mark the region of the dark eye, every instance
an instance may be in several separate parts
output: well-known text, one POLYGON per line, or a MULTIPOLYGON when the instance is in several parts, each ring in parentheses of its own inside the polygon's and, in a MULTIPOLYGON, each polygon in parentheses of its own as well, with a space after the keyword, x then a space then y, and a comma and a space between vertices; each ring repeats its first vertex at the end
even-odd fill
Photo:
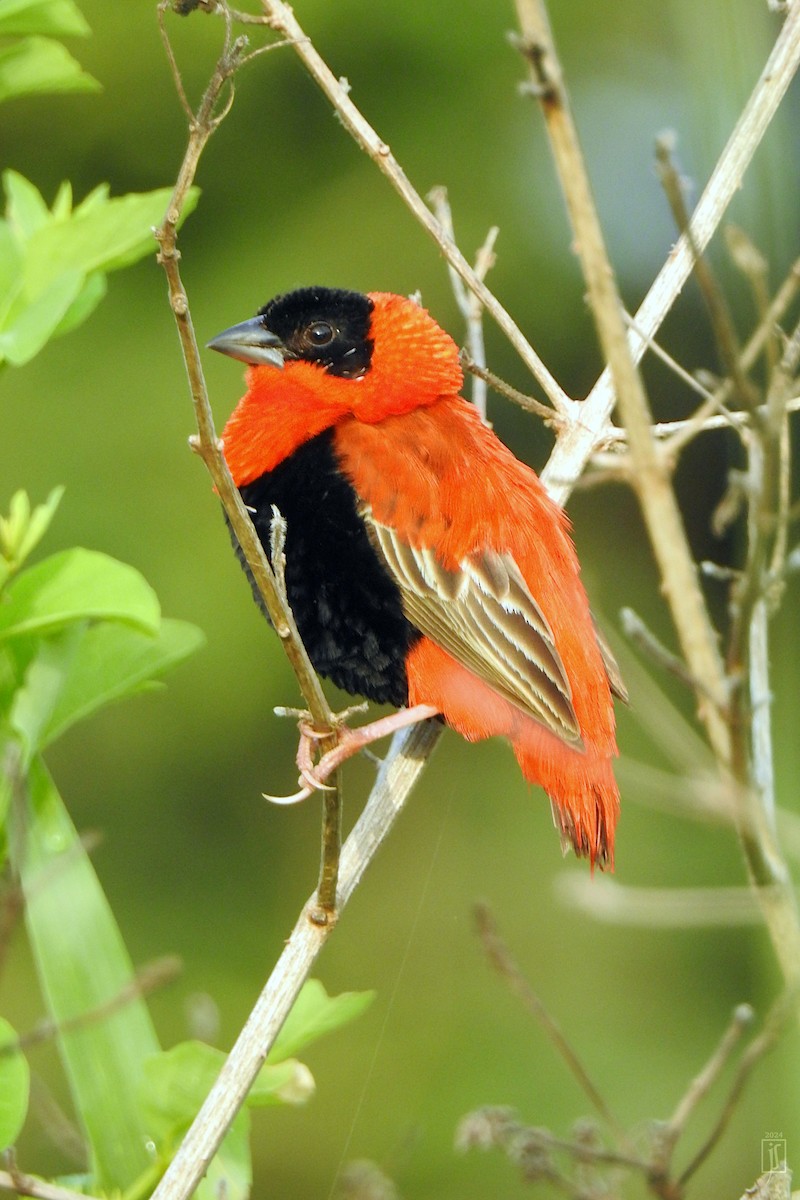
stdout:
POLYGON ((334 339, 335 331, 332 325, 324 321, 318 321, 309 325, 305 332, 306 339, 311 346, 320 347, 327 345, 334 339))

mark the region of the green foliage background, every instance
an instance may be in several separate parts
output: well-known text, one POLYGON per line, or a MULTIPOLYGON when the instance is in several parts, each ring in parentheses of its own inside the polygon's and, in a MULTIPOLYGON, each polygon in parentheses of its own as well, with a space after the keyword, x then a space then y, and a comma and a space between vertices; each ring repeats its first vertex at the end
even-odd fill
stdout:
MULTIPOLYGON (((297 701, 292 679, 235 563, 206 475, 185 447, 192 418, 163 279, 153 259, 109 279, 109 296, 87 324, 2 380, 2 494, 23 486, 39 501, 59 482, 68 489, 47 549, 82 544, 134 564, 154 586, 165 612, 201 625, 209 643, 158 692, 104 713, 57 745, 48 760, 78 826, 105 834, 94 859, 135 961, 178 952, 185 974, 151 1003, 163 1044, 184 1039, 193 998, 208 992, 220 1009, 219 1046, 229 1045, 316 879, 318 809, 274 810, 259 795, 293 787, 294 730, 272 716, 272 705, 297 701)), ((319 1089, 310 1107, 254 1114, 257 1195, 326 1197, 342 1158, 373 1157, 395 1176, 404 1195, 439 1199, 528 1194, 500 1157, 455 1156, 451 1140, 460 1115, 483 1102, 516 1105, 524 1118, 564 1134, 588 1106, 549 1044, 487 968, 471 930, 470 905, 488 898, 513 949, 622 1121, 635 1128, 668 1113, 742 999, 764 1012, 780 981, 760 928, 673 931, 607 927, 564 905, 555 887, 562 876, 588 868, 560 857, 546 802, 526 789, 503 745, 468 746, 448 735, 402 820, 333 937, 318 970, 330 991, 377 988, 379 997, 366 1017, 308 1055, 319 1089)), ((462 247, 476 247, 493 222, 502 228, 491 283, 570 394, 585 394, 600 365, 539 114, 515 91, 523 70, 503 35, 513 22, 511 7, 492 3, 368 5, 362 0, 302 0, 296 14, 420 189, 447 184, 462 247)), ((369 162, 357 152, 289 51, 279 49, 239 77, 234 112, 211 143, 199 179, 204 195, 182 234, 184 276, 200 338, 210 337, 282 290, 313 282, 375 290, 415 291, 457 339, 462 331, 440 258, 369 162)), ((554 0, 551 9, 609 242, 629 306, 635 308, 675 237, 652 167, 652 137, 669 125, 678 131, 683 168, 702 186, 765 59, 778 19, 753 0, 671 0, 661 5, 554 0)), ((149 0, 83 0, 93 37, 70 47, 104 87, 102 94, 21 99, 0 108, 1 161, 31 178, 50 201, 65 177, 79 198, 104 179, 116 194, 162 187, 174 180, 186 135, 149 0)), ((576 495, 569 506, 593 604, 613 630, 620 605, 631 604, 666 640, 671 637, 645 538, 631 500, 620 488, 576 495)), ((677 821, 624 794, 616 877, 624 884, 663 886, 737 884, 743 873, 733 835, 677 821)), ((794 1031, 754 1077, 728 1134, 697 1183, 715 1196, 738 1196, 761 1170, 760 1141, 767 1131, 783 1130, 791 1157, 800 1153, 800 1044, 794 1031)), ((794 87, 730 213, 769 257, 776 286, 798 252, 798 91, 794 87)), ((733 443, 717 435, 699 440, 682 465, 678 480, 697 555, 735 562, 738 534, 715 541, 708 520, 735 457, 733 443)), ((779 800, 797 812, 797 583, 774 627, 774 686, 779 800)), ((170 22, 190 95, 202 89, 220 41, 220 22, 198 15, 170 22)), ((685 366, 717 366, 692 285, 663 337, 685 366)), ((18 1030, 30 1027, 42 1010, 21 932, 3 982, 5 1011, 18 1030)), ((540 467, 549 449, 545 430, 495 399, 491 418, 520 456, 540 467)), ((220 424, 241 392, 238 366, 209 355, 206 369, 220 424)), ((31 1121, 18 1149, 22 1167, 53 1172, 71 1167, 31 1121)), ((654 409, 661 420, 690 412, 690 399, 664 371, 648 368, 654 409)), ((620 715, 622 754, 661 763, 662 754, 637 727, 634 711, 620 715)), ((528 384, 500 337, 488 328, 490 362, 515 384, 528 384)), ((717 243, 711 255, 735 293, 741 329, 749 329, 750 304, 717 243)), ((54 1051, 41 1049, 32 1064, 62 1102, 66 1096, 54 1051)), ((371 775, 367 763, 347 771, 348 812, 357 812, 371 775)), ((687 1139, 697 1145, 715 1110, 712 1098, 687 1139)), ((691 704, 675 684, 660 683, 688 716, 691 704)))

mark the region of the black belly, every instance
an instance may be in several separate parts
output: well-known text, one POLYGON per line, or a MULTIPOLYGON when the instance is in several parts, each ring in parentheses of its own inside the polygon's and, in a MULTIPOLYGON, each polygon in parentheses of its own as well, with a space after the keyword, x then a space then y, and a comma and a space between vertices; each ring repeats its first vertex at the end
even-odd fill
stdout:
MULTIPOLYGON (((331 429, 307 442, 277 468, 239 489, 269 558, 272 505, 277 507, 287 522, 285 554, 287 595, 300 633, 315 669, 347 692, 399 707, 409 702, 405 660, 407 652, 422 635, 404 616, 398 588, 377 556, 359 516, 354 490, 338 467, 331 429)), ((253 581, 238 549, 240 560, 253 581)))

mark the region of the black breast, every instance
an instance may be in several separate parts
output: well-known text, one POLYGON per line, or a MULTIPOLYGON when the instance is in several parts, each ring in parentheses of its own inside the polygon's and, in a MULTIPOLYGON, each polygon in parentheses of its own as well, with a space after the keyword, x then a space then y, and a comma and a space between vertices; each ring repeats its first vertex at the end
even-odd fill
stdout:
POLYGON ((400 707, 409 701, 404 657, 421 633, 404 617, 398 589, 377 556, 358 513, 355 492, 338 467, 330 429, 307 442, 277 468, 239 489, 268 557, 273 504, 287 521, 285 556, 287 594, 303 641, 316 670, 346 691, 400 707))

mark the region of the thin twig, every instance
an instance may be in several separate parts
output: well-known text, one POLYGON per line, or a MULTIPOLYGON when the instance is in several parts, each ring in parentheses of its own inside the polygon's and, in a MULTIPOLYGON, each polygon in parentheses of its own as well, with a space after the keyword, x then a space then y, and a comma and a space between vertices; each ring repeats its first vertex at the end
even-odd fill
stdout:
MULTIPOLYGON (((746 372, 750 370, 779 325, 800 288, 800 258, 794 262, 759 324, 747 342, 741 354, 741 368, 746 372)), ((664 448, 671 459, 675 459, 684 446, 703 428, 703 424, 710 414, 722 408, 727 413, 726 406, 733 392, 733 383, 726 379, 715 391, 709 401, 698 409, 691 420, 697 423, 695 429, 690 424, 676 432, 676 437, 664 448)), ((743 414, 730 413, 734 425, 743 418, 743 414)))
POLYGON ((723 1035, 719 1044, 703 1068, 691 1082, 667 1123, 667 1139, 673 1147, 684 1130, 691 1115, 710 1090, 727 1064, 746 1029, 751 1025, 754 1019, 754 1010, 748 1003, 737 1005, 732 1015, 730 1023, 723 1035))
POLYGON ((8 1171, 0 1170, 0 1190, 9 1192, 13 1195, 33 1197, 37 1200, 91 1200, 90 1196, 84 1192, 80 1193, 18 1171, 8 1171))
POLYGON ((679 1177, 678 1182, 682 1189, 705 1161, 720 1139, 736 1109, 740 1097, 752 1070, 764 1055, 771 1050, 794 1017, 797 1006, 797 990, 793 987, 784 992, 770 1011, 761 1034, 752 1041, 741 1057, 733 1082, 722 1110, 708 1137, 679 1177))
MULTIPOLYGON (((487 410, 486 380, 480 371, 486 368, 485 347, 482 320, 482 306, 477 296, 466 288, 461 278, 452 266, 448 264, 451 286, 459 309, 466 322, 468 359, 479 369, 473 371, 472 402, 485 421, 487 410)), ((434 214, 448 236, 455 242, 453 219, 446 188, 437 186, 427 196, 433 206, 434 214)), ((495 262, 494 245, 500 229, 494 225, 489 230, 485 239, 476 256, 475 267, 476 275, 482 282, 495 262)))
POLYGON ((381 139, 351 99, 348 88, 329 68, 297 21, 290 7, 281 0, 261 0, 272 29, 281 33, 292 45, 310 75, 330 101, 347 131, 387 178, 416 219, 433 239, 448 262, 503 332, 542 389, 555 410, 565 416, 573 415, 574 404, 553 377, 509 314, 483 282, 410 182, 394 156, 389 145, 381 139))
POLYGON ((529 396, 508 384, 490 370, 474 361, 466 350, 462 350, 460 357, 462 364, 466 370, 485 382, 492 389, 526 411, 534 414, 541 418, 543 422, 558 430, 564 427, 565 422, 554 410, 543 404, 534 397, 529 396))
POLYGON ((56 1036, 66 1034, 106 1020, 117 1012, 138 999, 170 983, 180 975, 182 968, 181 960, 173 956, 167 956, 147 964, 136 972, 135 977, 110 998, 90 1009, 60 1021, 46 1019, 41 1021, 30 1030, 9 1042, 0 1045, 0 1057, 28 1050, 33 1046, 52 1039, 56 1036))
POLYGON ((713 394, 690 372, 683 367, 672 355, 661 346, 654 336, 647 336, 634 317, 624 310, 623 316, 627 326, 641 337, 646 343, 647 347, 657 357, 691 390, 695 392, 708 402, 714 403, 715 399, 713 394))
POLYGON ((682 179, 673 158, 674 138, 673 134, 662 134, 656 141, 656 160, 659 177, 679 232, 686 237, 695 261, 693 270, 708 312, 723 367, 733 384, 735 395, 744 407, 752 410, 757 403, 755 390, 742 368, 740 345, 731 314, 724 295, 707 260, 695 243, 685 199, 682 179))
MULTIPOLYGON (((635 611, 627 606, 620 611, 620 620, 623 631, 649 658, 663 669, 677 678, 691 690, 705 692, 705 682, 694 677, 683 660, 665 647, 635 611)), ((715 703, 717 698, 708 695, 709 702, 715 703)))
POLYGON ((669 1120, 658 1131, 654 1140, 653 1153, 647 1176, 650 1187, 658 1195, 679 1197, 683 1195, 683 1179, 677 1182, 672 1179, 672 1161, 676 1147, 690 1117, 711 1088, 730 1059, 746 1028, 752 1022, 754 1014, 752 1008, 745 1003, 735 1009, 730 1023, 723 1035, 719 1044, 701 1071, 691 1082, 669 1120))
MULTIPOLYGON (((733 429, 740 430, 747 427, 751 420, 750 413, 739 411, 732 411, 722 415, 699 416, 700 409, 697 414, 689 418, 666 422, 655 422, 652 427, 653 436, 661 440, 673 439, 676 445, 680 436, 682 445, 686 444, 690 439, 703 433, 724 429, 733 429)), ((609 426, 604 436, 604 444, 610 446, 624 446, 627 441, 627 431, 616 426, 609 426)), ((787 401, 786 411, 790 414, 800 411, 800 396, 794 396, 787 401)), ((669 441, 665 448, 672 458, 673 452, 673 442, 669 441)), ((501 386, 498 390, 509 387, 500 381, 501 386)), ((465 364, 468 370, 472 368, 465 364)))
POLYGON ((622 1142, 627 1142, 625 1131, 612 1112, 575 1051, 526 978, 500 935, 492 912, 485 903, 477 903, 473 910, 477 930, 481 943, 489 961, 540 1024, 562 1057, 581 1088, 604 1121, 622 1142))

